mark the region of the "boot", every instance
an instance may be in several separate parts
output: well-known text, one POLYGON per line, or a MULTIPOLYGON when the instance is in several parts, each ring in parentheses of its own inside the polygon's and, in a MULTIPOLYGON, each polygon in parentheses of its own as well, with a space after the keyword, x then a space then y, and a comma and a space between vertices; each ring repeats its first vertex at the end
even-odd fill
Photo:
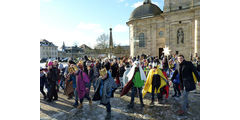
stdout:
POLYGON ((49 103, 53 101, 51 99, 47 99, 48 104, 49 103))
POLYGON ((92 105, 92 99, 89 100, 89 105, 92 105))
POLYGON ((79 109, 81 109, 83 106, 83 104, 81 103, 76 107, 79 109))
POLYGON ((162 100, 164 99, 160 98, 158 100, 158 104, 162 104, 162 100))
POLYGON ((181 96, 181 93, 180 93, 176 96, 179 97, 181 96))
POLYGON ((72 105, 75 107, 77 107, 78 106, 78 102, 76 102, 72 105))
POLYGON ((44 99, 45 101, 47 98, 45 94, 44 99))
POLYGON ((70 96, 67 98, 69 100, 73 98, 74 97, 70 96))
POLYGON ((150 104, 150 106, 153 106, 154 105, 154 101, 153 100, 150 104))
POLYGON ((129 108, 133 108, 134 106, 134 104, 130 103, 127 107, 129 108))
POLYGON ((141 103, 141 107, 144 107, 145 106, 144 103, 141 103))
POLYGON ((176 97, 178 95, 175 94, 171 97, 176 97))

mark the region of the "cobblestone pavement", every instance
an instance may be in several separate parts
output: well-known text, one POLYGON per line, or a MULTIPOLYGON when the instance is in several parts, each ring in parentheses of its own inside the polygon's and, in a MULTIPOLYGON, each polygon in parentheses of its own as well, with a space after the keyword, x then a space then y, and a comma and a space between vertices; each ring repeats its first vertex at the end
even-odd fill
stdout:
MULTIPOLYGON (((109 119, 116 120, 160 120, 200 120, 200 88, 197 86, 197 90, 190 93, 189 96, 190 107, 187 114, 183 116, 177 116, 177 110, 179 110, 182 101, 182 97, 178 98, 172 98, 173 91, 170 87, 170 95, 167 100, 163 100, 163 104, 158 104, 155 96, 155 106, 149 106, 151 99, 151 94, 149 93, 144 97, 144 101, 145 107, 141 109, 139 99, 136 95, 135 101, 135 105, 133 109, 128 109, 127 106, 130 102, 130 95, 131 91, 126 95, 120 98, 120 92, 117 90, 115 93, 114 98, 111 98, 111 103, 112 109, 111 118, 109 119)), ((48 103, 44 100, 42 95, 40 93, 40 118, 43 120, 55 119, 56 120, 104 120, 106 116, 106 110, 105 106, 99 105, 98 100, 97 102, 93 101, 92 105, 89 105, 87 100, 85 98, 83 108, 81 109, 74 108, 72 105, 74 103, 74 99, 68 100, 67 96, 63 95, 63 91, 61 89, 58 94, 59 98, 58 100, 51 103, 48 103)), ((91 95, 93 95, 93 91, 91 91, 91 95)))

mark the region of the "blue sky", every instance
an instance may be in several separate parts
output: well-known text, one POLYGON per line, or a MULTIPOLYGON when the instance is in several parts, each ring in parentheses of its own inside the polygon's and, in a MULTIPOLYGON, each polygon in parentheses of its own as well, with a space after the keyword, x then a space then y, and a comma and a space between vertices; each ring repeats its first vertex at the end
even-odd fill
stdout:
MULTIPOLYGON (((126 23, 128 20, 132 11, 138 6, 142 4, 144 0, 40 0, 40 30, 40 38, 42 39, 44 38, 52 42, 56 45, 60 47, 64 41, 67 46, 70 46, 76 43, 79 45, 86 44, 93 48, 96 44, 96 40, 98 36, 104 33, 109 34, 109 28, 112 27, 113 29, 113 39, 114 43, 124 45, 129 45, 129 29, 126 23)), ((163 11, 164 0, 152 0, 152 3, 157 4, 163 11)))

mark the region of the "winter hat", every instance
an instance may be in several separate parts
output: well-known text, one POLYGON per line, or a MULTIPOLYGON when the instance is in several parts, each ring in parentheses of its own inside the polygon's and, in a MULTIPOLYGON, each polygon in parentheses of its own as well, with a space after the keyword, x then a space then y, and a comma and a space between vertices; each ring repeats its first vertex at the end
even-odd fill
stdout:
POLYGON ((51 60, 48 64, 48 66, 52 66, 53 64, 53 62, 51 60))

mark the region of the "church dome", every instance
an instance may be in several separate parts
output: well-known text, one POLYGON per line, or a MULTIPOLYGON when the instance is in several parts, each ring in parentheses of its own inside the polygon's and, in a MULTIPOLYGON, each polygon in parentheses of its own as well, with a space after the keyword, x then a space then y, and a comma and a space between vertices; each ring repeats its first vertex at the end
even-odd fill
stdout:
POLYGON ((160 8, 156 5, 151 3, 152 2, 144 2, 143 5, 142 5, 138 7, 132 12, 129 20, 133 20, 146 17, 150 17, 160 15, 162 12, 160 8))

